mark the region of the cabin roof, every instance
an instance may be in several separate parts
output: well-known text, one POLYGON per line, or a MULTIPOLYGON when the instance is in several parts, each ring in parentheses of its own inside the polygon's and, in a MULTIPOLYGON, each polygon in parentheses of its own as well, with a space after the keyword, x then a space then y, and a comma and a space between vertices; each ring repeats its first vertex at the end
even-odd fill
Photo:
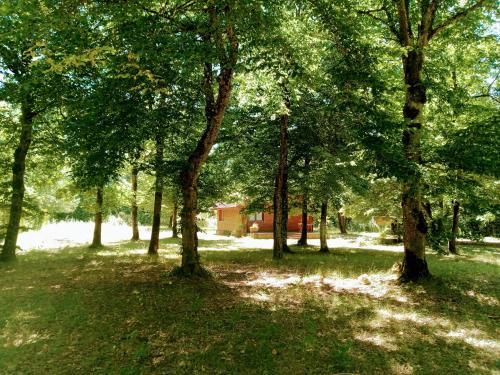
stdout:
POLYGON ((242 205, 237 203, 223 204, 225 203, 217 203, 214 207, 215 209, 219 209, 230 208, 242 207, 242 205))

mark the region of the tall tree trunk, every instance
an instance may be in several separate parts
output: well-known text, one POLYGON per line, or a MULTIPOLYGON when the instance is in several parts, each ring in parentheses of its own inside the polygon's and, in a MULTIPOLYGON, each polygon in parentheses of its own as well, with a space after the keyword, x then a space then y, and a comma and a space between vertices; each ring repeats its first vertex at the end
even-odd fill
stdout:
POLYGON ((428 227, 422 206, 422 187, 419 166, 421 162, 421 149, 420 145, 423 122, 422 114, 426 101, 426 90, 421 78, 424 60, 424 52, 430 40, 447 28, 466 17, 472 12, 486 5, 486 0, 477 0, 474 4, 464 8, 435 25, 435 18, 440 2, 434 1, 411 2, 407 0, 396 0, 395 5, 395 14, 385 6, 381 8, 387 16, 387 25, 405 52, 402 58, 406 96, 403 111, 405 126, 402 139, 406 158, 409 163, 408 174, 403 184, 402 194, 404 255, 400 280, 405 281, 416 280, 430 276, 425 256, 425 239, 428 227), (416 13, 410 6, 420 7, 420 20, 412 26, 416 13))
POLYGON ((346 218, 342 211, 338 211, 337 216, 338 220, 338 224, 339 228, 341 234, 347 234, 347 227, 346 218))
POLYGON ((327 244, 327 211, 328 207, 327 202, 323 202, 321 206, 320 232, 320 252, 326 253, 330 252, 327 244))
MULTIPOLYGON (((206 62, 204 68, 204 86, 205 108, 206 128, 196 147, 189 157, 185 167, 181 174, 181 182, 183 202, 183 207, 181 213, 182 235, 182 261, 179 273, 186 276, 197 275, 203 275, 204 271, 200 263, 198 251, 198 243, 196 219, 197 211, 197 189, 199 176, 202 168, 216 140, 231 96, 233 71, 237 61, 238 47, 237 38, 230 18, 228 16, 225 31, 226 45, 222 46, 224 42, 223 30, 221 26, 220 14, 215 6, 215 0, 210 0, 208 6, 208 12, 210 27, 208 32, 203 37, 203 41, 208 44, 214 43, 219 49, 219 58, 220 72, 217 78, 217 98, 214 91, 214 70, 211 63, 206 62)), ((232 10, 228 4, 222 11, 229 16, 232 10)))
POLYGON ((288 208, 287 184, 288 164, 288 129, 290 105, 289 95, 285 95, 285 101, 286 113, 281 116, 280 127, 280 142, 278 163, 275 180, 274 195, 273 203, 274 207, 273 228, 273 259, 282 259, 283 253, 289 251, 287 244, 287 230, 288 208))
MULTIPOLYGON (((286 253, 294 253, 290 248, 287 243, 288 235, 288 180, 288 161, 285 166, 283 177, 282 194, 281 193, 282 203, 282 208, 283 212, 282 217, 282 233, 283 251, 286 253)), ((288 138, 287 141, 288 144, 288 138)))
POLYGON ((305 180, 302 205, 302 221, 301 236, 298 242, 298 245, 303 246, 307 246, 308 232, 308 191, 307 187, 310 161, 310 159, 307 155, 304 160, 305 177, 306 181, 305 180))
POLYGON ((12 191, 9 220, 4 244, 0 256, 0 260, 5 261, 12 261, 16 259, 16 253, 17 241, 22 214, 25 188, 24 180, 26 165, 26 158, 32 141, 33 131, 33 119, 36 114, 31 109, 29 103, 22 106, 21 126, 22 126, 18 145, 15 151, 12 169, 12 191))
POLYGON ((159 247, 159 238, 161 222, 161 212, 163 193, 163 168, 164 146, 164 138, 160 129, 156 136, 156 144, 155 167, 155 192, 153 212, 153 219, 150 243, 149 242, 148 253, 150 255, 157 255, 159 247))
POLYGON ((138 170, 137 166, 132 166, 132 180, 131 178, 132 185, 132 196, 131 215, 132 237, 132 241, 139 241, 138 215, 137 195, 138 185, 138 170))
POLYGON ((176 193, 174 196, 173 206, 172 221, 172 238, 178 238, 178 224, 177 220, 178 212, 178 199, 176 193))
POLYGON ((451 254, 457 254, 456 243, 456 239, 458 234, 459 224, 459 216, 460 204, 458 201, 454 201, 453 206, 453 217, 451 235, 451 239, 449 240, 448 249, 451 254))
POLYGON ((403 113, 405 121, 405 126, 402 139, 406 158, 409 163, 409 172, 403 185, 402 199, 404 255, 400 280, 405 281, 413 281, 430 276, 425 255, 425 240, 428 228, 422 201, 422 187, 420 174, 418 167, 421 163, 421 130, 423 122, 422 112, 426 101, 426 90, 421 80, 421 72, 424 59, 423 51, 410 50, 403 60, 406 89, 406 98, 403 113))
POLYGON ((103 207, 103 187, 98 187, 96 191, 95 219, 94 224, 94 228, 92 244, 89 246, 92 248, 97 248, 102 247, 102 237, 103 207))

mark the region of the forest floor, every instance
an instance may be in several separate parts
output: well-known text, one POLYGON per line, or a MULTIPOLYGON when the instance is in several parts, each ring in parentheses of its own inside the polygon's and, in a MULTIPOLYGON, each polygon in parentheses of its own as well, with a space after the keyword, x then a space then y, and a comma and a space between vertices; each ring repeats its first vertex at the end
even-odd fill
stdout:
POLYGON ((500 374, 500 347, 499 334, 500 250, 489 247, 461 246, 461 256, 438 256, 430 253, 428 263, 434 278, 421 284, 398 285, 391 267, 401 259, 400 247, 370 249, 370 245, 333 247, 328 255, 318 254, 316 246, 296 248, 296 254, 288 255, 280 262, 273 261, 265 241, 261 247, 246 247, 243 240, 209 238, 200 241, 201 260, 214 276, 208 280, 189 280, 172 278, 169 273, 180 261, 179 240, 163 239, 159 256, 155 259, 145 256, 147 241, 110 243, 102 249, 92 250, 82 246, 62 249, 23 252, 16 264, 0 265, 0 374, 199 374, 492 374, 500 374))

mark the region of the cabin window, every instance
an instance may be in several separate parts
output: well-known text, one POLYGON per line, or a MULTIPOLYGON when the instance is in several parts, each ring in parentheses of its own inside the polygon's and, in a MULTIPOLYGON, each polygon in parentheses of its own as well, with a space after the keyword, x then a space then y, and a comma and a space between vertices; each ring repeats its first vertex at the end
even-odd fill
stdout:
POLYGON ((253 213, 249 215, 249 220, 252 221, 263 221, 263 213, 261 212, 256 212, 258 213, 253 213))
POLYGON ((224 221, 224 219, 223 210, 219 209, 218 212, 218 221, 224 221))

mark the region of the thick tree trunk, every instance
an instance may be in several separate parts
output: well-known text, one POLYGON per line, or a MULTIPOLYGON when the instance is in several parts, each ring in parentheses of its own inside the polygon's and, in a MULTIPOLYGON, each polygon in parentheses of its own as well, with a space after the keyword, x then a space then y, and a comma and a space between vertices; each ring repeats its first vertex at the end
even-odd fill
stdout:
POLYGON ((457 254, 456 243, 456 239, 458 234, 459 224, 459 216, 460 204, 458 201, 454 201, 453 206, 453 217, 451 235, 451 239, 449 240, 448 249, 451 254, 457 254))
POLYGON ((182 263, 181 267, 184 274, 189 275, 198 275, 203 273, 199 258, 198 249, 197 226, 196 222, 197 208, 197 186, 192 186, 190 187, 183 187, 183 207, 181 215, 182 225, 182 263))
POLYGON ((403 57, 403 64, 405 76, 406 92, 406 98, 403 113, 405 121, 405 126, 402 139, 406 158, 409 165, 409 172, 403 185, 402 199, 403 223, 404 259, 402 265, 401 281, 413 281, 430 276, 425 255, 425 240, 428 227, 425 216, 425 210, 422 203, 421 182, 420 174, 418 167, 421 162, 421 130, 423 122, 422 112, 426 101, 426 91, 421 79, 422 64, 424 59, 423 52, 410 50, 407 56, 403 57))
POLYGON ((92 248, 97 248, 102 247, 102 237, 103 207, 103 187, 98 187, 96 191, 96 197, 95 216, 94 227, 93 238, 92 242, 90 246, 92 248))
POLYGON ((342 211, 338 211, 337 215, 338 221, 338 226, 341 234, 347 234, 347 227, 346 218, 342 211))
MULTIPOLYGON (((217 97, 214 91, 214 70, 211 63, 206 62, 204 68, 204 88, 206 128, 195 149, 188 158, 186 165, 181 174, 181 182, 183 201, 183 208, 181 212, 182 234, 182 260, 180 272, 184 276, 203 275, 204 271, 200 264, 198 252, 198 243, 196 219, 197 211, 197 193, 198 179, 203 165, 207 159, 216 140, 231 96, 233 71, 237 61, 238 43, 230 17, 228 17, 225 32, 228 43, 224 46, 220 45, 224 39, 221 26, 220 15, 215 5, 215 0, 210 0, 208 6, 208 12, 210 27, 208 32, 203 37, 204 42, 211 44, 215 39, 217 48, 222 48, 219 52, 221 69, 217 79, 217 97)), ((226 6, 223 11, 228 15, 231 11, 230 7, 226 6)))
POLYGON ((327 202, 323 202, 321 206, 320 232, 320 252, 326 253, 330 252, 327 244, 327 208, 328 210, 327 202))
MULTIPOLYGON (((274 195, 273 203, 274 207, 273 228, 273 259, 282 259, 283 253, 289 251, 287 244, 287 233, 288 205, 287 187, 288 161, 288 130, 289 114, 286 113, 281 116, 280 127, 280 142, 278 163, 275 180, 274 195)), ((290 108, 290 101, 285 98, 285 104, 288 112, 290 108)))
MULTIPOLYGON (((301 236, 298 242, 298 245, 303 246, 307 246, 308 232, 308 191, 307 187, 304 187, 303 199, 302 204, 302 221, 301 236)), ((306 179, 304 186, 306 186, 308 182, 307 180, 309 172, 310 159, 307 155, 304 160, 305 177, 306 179)))
POLYGON ((156 145, 155 168, 155 192, 153 212, 153 219, 150 243, 149 242, 148 253, 150 255, 157 255, 159 247, 159 237, 161 222, 161 212, 163 192, 163 168, 164 146, 164 139, 162 134, 158 133, 156 137, 156 145))
POLYGON ((139 237, 138 218, 138 208, 137 201, 138 179, 138 169, 136 166, 132 166, 132 180, 131 178, 132 185, 132 196, 131 215, 132 237, 131 241, 137 241, 141 238, 139 237))
POLYGON ((12 169, 12 191, 9 220, 4 244, 0 256, 0 260, 5 261, 12 261, 16 259, 16 253, 17 241, 22 214, 25 189, 24 181, 26 165, 26 158, 32 141, 33 131, 33 119, 35 115, 29 108, 29 106, 24 105, 22 109, 21 125, 22 127, 19 142, 14 154, 14 159, 12 169))
POLYGON ((172 238, 178 238, 178 224, 177 220, 178 212, 178 199, 176 194, 174 197, 173 205, 172 222, 172 238))

